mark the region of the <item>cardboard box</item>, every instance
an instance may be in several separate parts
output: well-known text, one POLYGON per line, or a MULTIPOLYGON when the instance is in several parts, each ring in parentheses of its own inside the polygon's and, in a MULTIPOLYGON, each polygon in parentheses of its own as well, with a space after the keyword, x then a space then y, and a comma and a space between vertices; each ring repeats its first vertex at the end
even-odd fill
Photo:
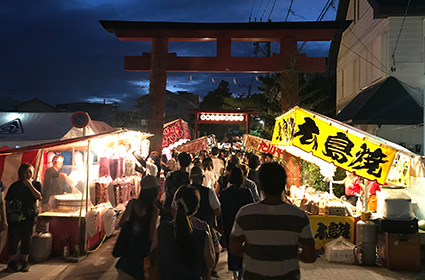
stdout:
POLYGON ((393 270, 399 270, 420 271, 421 267, 419 234, 407 234, 385 233, 378 233, 378 253, 380 257, 382 262, 388 269, 393 270))

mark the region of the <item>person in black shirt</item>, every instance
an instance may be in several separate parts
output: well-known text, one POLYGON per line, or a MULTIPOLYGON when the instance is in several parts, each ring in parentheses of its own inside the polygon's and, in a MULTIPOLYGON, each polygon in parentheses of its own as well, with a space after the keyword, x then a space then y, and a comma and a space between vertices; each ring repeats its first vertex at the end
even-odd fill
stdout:
POLYGON ((9 225, 8 230, 8 234, 9 238, 8 243, 7 250, 9 258, 6 270, 9 272, 15 272, 19 270, 18 263, 22 263, 21 271, 25 272, 29 271, 28 260, 32 230, 36 217, 38 213, 36 204, 36 200, 42 200, 41 185, 39 182, 33 180, 35 173, 34 167, 28 163, 20 165, 18 172, 19 180, 13 183, 9 188, 6 197, 7 220, 9 225), (20 254, 17 254, 17 250, 19 241, 21 243, 20 248, 20 254))
POLYGON ((175 193, 179 187, 185 184, 189 184, 189 173, 185 170, 189 165, 191 161, 191 158, 189 154, 185 152, 183 152, 178 155, 178 160, 180 168, 178 170, 168 173, 167 177, 165 181, 165 199, 162 210, 161 215, 161 221, 169 221, 172 219, 171 210, 171 205, 175 193))
MULTIPOLYGON (((0 182, 0 232, 1 232, 7 229, 8 226, 6 218, 6 211, 4 198, 6 189, 1 180, 0 182)), ((1 238, 0 237, 0 242, 1 244, 5 244, 5 240, 1 240, 1 238)), ((4 248, 0 247, 0 251, 1 250, 4 248)))

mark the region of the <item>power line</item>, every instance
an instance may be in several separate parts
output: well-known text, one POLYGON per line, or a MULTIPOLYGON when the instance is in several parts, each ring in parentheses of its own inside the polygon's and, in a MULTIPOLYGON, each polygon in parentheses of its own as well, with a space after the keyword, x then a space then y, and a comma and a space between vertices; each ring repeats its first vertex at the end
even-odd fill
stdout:
POLYGON ((363 46, 373 57, 374 58, 379 62, 384 69, 387 67, 381 62, 381 60, 376 57, 373 52, 368 49, 367 47, 362 41, 354 32, 351 28, 350 25, 348 28, 357 39, 363 46))
POLYGON ((259 5, 257 11, 255 18, 255 22, 259 14, 260 9, 262 5, 263 0, 261 0, 259 5))
POLYGON ((407 15, 411 0, 409 0, 407 6, 405 10, 404 16, 399 32, 397 38, 392 55, 393 63, 392 70, 394 66, 394 72, 395 70, 395 53, 400 37, 402 31, 407 15))
POLYGON ((252 6, 249 17, 249 22, 251 22, 252 14, 255 2, 255 0, 253 0, 252 5, 252 6))
MULTIPOLYGON (((328 0, 320 13, 316 21, 321 21, 329 9, 331 5, 333 5, 334 0, 328 0)), ((298 50, 298 52, 299 52, 303 49, 307 42, 308 41, 304 41, 300 46, 298 50)))
POLYGON ((292 10, 291 13, 293 16, 299 17, 307 21, 310 21, 308 19, 301 15, 296 13, 292 10))
POLYGON ((271 10, 268 17, 268 21, 270 19, 275 6, 277 0, 274 0, 274 2, 272 6, 271 10))
POLYGON ((292 8, 293 2, 295 0, 291 0, 287 13, 284 21, 286 22, 290 13, 291 10, 292 12, 292 8))
MULTIPOLYGON (((376 65, 372 62, 369 61, 355 51, 351 49, 351 48, 347 46, 343 43, 340 44, 350 51, 357 55, 360 59, 361 58, 374 67, 378 69, 389 76, 393 77, 392 73, 388 72, 385 68, 385 70, 380 69, 382 68, 376 65)), ((399 78, 396 78, 405 85, 412 89, 412 90, 419 91, 419 89, 410 85, 406 82, 399 78)))
POLYGON ((268 6, 270 2, 270 0, 268 0, 265 7, 263 12, 260 18, 260 22, 264 16, 265 13, 268 6))
POLYGON ((350 51, 357 55, 358 57, 362 59, 366 62, 370 64, 381 71, 390 76, 394 76, 390 73, 385 69, 384 70, 379 66, 378 66, 372 62, 371 62, 355 51, 351 49, 351 48, 347 46, 343 43, 341 43, 341 45, 348 49, 350 51))

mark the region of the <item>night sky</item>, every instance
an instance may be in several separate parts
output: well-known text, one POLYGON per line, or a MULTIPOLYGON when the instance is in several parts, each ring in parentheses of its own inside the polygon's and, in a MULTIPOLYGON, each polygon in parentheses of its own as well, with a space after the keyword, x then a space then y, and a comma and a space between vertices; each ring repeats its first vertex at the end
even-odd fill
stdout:
MULTIPOLYGON (((151 52, 150 42, 121 42, 114 35, 109 33, 100 25, 99 20, 156 21, 189 22, 248 22, 250 18, 265 21, 270 19, 274 22, 284 21, 288 14, 287 21, 315 21, 328 0, 294 0, 290 14, 288 10, 291 0, 234 0, 196 1, 182 0, 176 1, 154 0, 81 0, 77 1, 39 0, 2 1, 0 12, 0 101, 2 109, 10 103, 37 98, 53 106, 57 104, 76 102, 118 102, 121 109, 132 109, 135 104, 134 99, 148 92, 149 72, 125 72, 123 65, 124 55, 139 55, 143 52, 151 52)), ((253 83, 253 93, 256 89, 255 76, 251 74, 191 73, 168 73, 167 89, 173 92, 180 91, 187 91, 203 96, 217 87, 221 79, 228 80, 232 93, 239 94, 247 91, 247 86, 253 83)), ((193 45, 193 43, 170 43, 169 51, 182 55, 208 55, 214 48, 210 45, 193 45)), ((302 51, 311 56, 327 56, 329 43, 308 43, 302 51)), ((232 51, 238 55, 254 56, 252 44, 242 44, 232 51)), ((336 12, 332 6, 322 20, 334 20, 336 12)))

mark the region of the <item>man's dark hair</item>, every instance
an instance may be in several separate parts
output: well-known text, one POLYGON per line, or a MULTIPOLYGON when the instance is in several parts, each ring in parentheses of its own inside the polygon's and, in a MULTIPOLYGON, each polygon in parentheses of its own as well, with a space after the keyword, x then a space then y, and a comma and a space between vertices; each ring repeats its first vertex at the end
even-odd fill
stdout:
POLYGON ((269 153, 267 153, 266 152, 265 157, 268 157, 273 160, 273 154, 269 153))
POLYGON ((188 153, 184 152, 180 152, 182 153, 179 153, 178 157, 178 161, 180 165, 180 166, 185 167, 189 166, 191 162, 191 157, 188 153))
POLYGON ((234 155, 232 155, 227 162, 226 170, 229 172, 235 167, 239 167, 240 161, 238 157, 234 155))
POLYGON ((218 146, 217 148, 216 146, 212 148, 211 153, 211 154, 215 156, 219 154, 219 151, 218 146))
POLYGON ((270 162, 262 164, 259 170, 259 182, 260 180, 262 190, 266 193, 272 195, 277 195, 281 194, 284 189, 286 184, 287 176, 285 169, 279 163, 275 162, 270 162))
POLYGON ((249 160, 248 165, 250 169, 255 170, 256 170, 256 169, 261 163, 260 164, 260 159, 257 155, 253 154, 249 157, 249 160))
POLYGON ((234 167, 230 170, 229 179, 230 184, 238 185, 242 185, 244 181, 244 178, 243 173, 240 167, 234 167))

